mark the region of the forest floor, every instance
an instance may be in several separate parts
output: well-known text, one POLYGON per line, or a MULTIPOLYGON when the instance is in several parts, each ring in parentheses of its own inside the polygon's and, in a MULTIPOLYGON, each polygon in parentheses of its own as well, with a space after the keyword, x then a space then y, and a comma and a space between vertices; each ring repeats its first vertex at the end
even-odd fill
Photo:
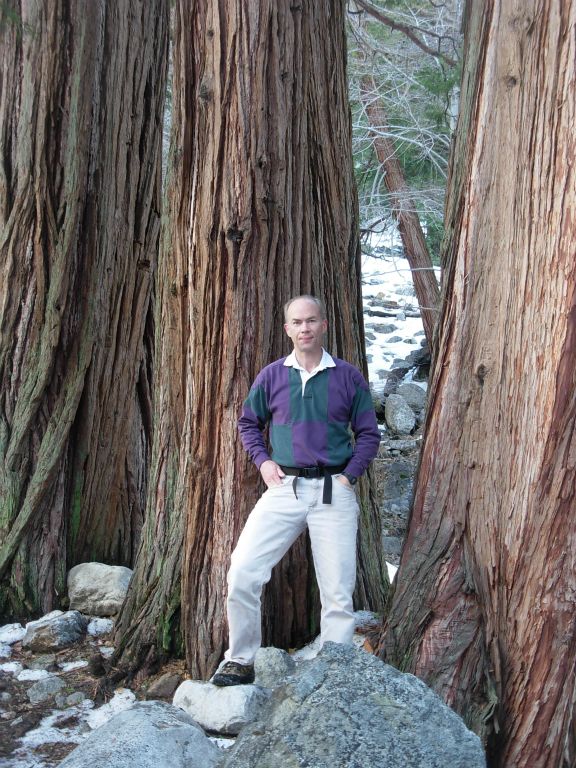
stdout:
MULTIPOLYGON (((98 724, 136 700, 144 700, 149 696, 148 691, 153 688, 153 698, 171 702, 171 691, 165 694, 153 684, 168 674, 186 679, 184 660, 173 660, 164 666, 152 677, 133 683, 130 690, 113 686, 104 675, 103 657, 99 649, 110 649, 110 639, 107 634, 96 637, 87 636, 83 641, 51 654, 35 654, 22 648, 21 642, 13 644, 10 658, 1 661, 20 664, 23 669, 42 669, 49 673, 56 673, 65 684, 60 695, 82 694, 86 697, 83 702, 60 709, 56 707, 53 695, 38 703, 31 703, 27 692, 36 680, 18 680, 16 674, 0 670, 0 764, 6 768, 46 768, 57 765, 98 724), (83 667, 68 668, 81 662, 85 663, 83 667)), ((383 499, 389 480, 389 468, 398 464, 399 456, 390 453, 383 442, 383 448, 374 465, 379 494, 379 498, 383 499)), ((406 530, 407 516, 386 510, 384 505, 382 516, 383 535, 403 540, 406 530)), ((418 447, 401 455, 402 461, 417 465, 418 447)), ((399 562, 398 553, 385 553, 387 562, 394 564, 399 562)))

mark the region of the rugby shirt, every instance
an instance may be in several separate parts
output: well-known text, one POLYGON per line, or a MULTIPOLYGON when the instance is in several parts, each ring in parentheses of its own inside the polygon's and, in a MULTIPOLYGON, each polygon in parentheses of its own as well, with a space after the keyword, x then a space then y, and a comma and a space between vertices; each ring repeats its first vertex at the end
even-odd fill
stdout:
POLYGON ((300 371, 284 365, 285 357, 265 367, 257 376, 244 403, 239 422, 239 429, 243 445, 258 469, 264 461, 271 459, 280 465, 298 467, 347 465, 344 471, 358 478, 366 469, 378 450, 380 437, 371 396, 367 383, 358 369, 343 360, 332 358, 335 365, 318 372, 307 381, 303 390, 300 371), (266 446, 263 431, 269 422, 270 452, 266 446), (354 436, 354 445, 350 428, 354 436))

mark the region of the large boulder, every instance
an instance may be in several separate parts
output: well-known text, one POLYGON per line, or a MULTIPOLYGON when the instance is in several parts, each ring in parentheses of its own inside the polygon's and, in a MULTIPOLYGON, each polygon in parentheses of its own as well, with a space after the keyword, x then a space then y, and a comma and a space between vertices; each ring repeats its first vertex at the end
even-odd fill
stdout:
POLYGON ((35 621, 26 624, 26 631, 22 641, 22 646, 34 652, 44 653, 74 644, 85 636, 88 620, 77 611, 73 610, 68 612, 54 611, 35 621))
POLYGON ((290 768, 307 765, 316 768, 333 768, 337 766, 368 766, 378 768, 485 768, 485 757, 479 738, 467 729, 460 717, 446 706, 436 694, 417 678, 386 665, 375 657, 352 647, 327 643, 315 660, 302 663, 284 687, 276 691, 271 703, 255 723, 244 728, 223 764, 227 768, 267 768, 271 766, 290 768))
POLYGON ((68 594, 71 608, 93 616, 110 616, 118 613, 126 595, 133 570, 120 566, 111 566, 95 562, 78 564, 68 572, 68 594))
POLYGON ((187 680, 180 685, 174 695, 173 704, 187 712, 194 720, 207 730, 224 735, 237 735, 243 727, 255 719, 269 699, 269 693, 257 685, 241 685, 226 687, 219 687, 207 682, 187 680))
POLYGON ((392 394, 387 397, 385 407, 385 417, 386 423, 392 432, 399 434, 410 434, 415 427, 416 423, 415 414, 406 401, 401 395, 392 394))
POLYGON ((88 739, 71 752, 60 764, 60 768, 85 768, 90 765, 99 768, 211 768, 217 766, 221 758, 221 752, 210 741, 198 725, 184 711, 163 702, 141 702, 113 717, 90 735, 88 739))

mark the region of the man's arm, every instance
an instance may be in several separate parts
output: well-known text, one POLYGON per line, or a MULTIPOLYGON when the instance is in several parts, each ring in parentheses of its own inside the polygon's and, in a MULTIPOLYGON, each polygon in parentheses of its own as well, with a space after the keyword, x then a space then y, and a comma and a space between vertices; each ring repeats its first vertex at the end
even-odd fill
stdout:
POLYGON ((251 389, 247 398, 244 403, 238 426, 243 446, 259 470, 267 486, 280 485, 285 474, 279 466, 270 457, 263 435, 263 431, 271 416, 268 405, 265 391, 259 376, 251 389))
POLYGON ((381 439, 371 396, 368 385, 359 372, 351 411, 351 425, 355 438, 355 443, 353 455, 344 471, 354 477, 360 477, 377 454, 381 439))

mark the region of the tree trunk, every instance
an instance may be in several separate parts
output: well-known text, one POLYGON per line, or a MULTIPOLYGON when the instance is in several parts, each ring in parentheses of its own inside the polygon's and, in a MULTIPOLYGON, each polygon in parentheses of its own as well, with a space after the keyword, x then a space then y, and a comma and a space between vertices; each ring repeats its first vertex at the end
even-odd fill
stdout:
POLYGON ((142 494, 148 457, 147 376, 140 376, 145 321, 159 232, 160 144, 167 43, 167 2, 59 2, 9 2, 3 10, 0 83, 0 245, 2 253, 0 280, 0 542, 0 573, 7 582, 0 603, 0 614, 23 616, 53 608, 64 590, 67 569, 79 561, 93 559, 130 564, 142 521, 142 494))
POLYGON ((427 680, 487 741, 492 765, 519 768, 574 766, 576 758, 575 739, 576 622, 574 617, 576 525, 574 521, 576 384, 576 264, 574 258, 576 178, 574 174, 576 97, 575 64, 576 3, 506 2, 468 3, 463 96, 448 199, 447 228, 452 234, 446 255, 446 295, 439 328, 439 346, 431 385, 428 418, 412 516, 391 610, 381 641, 381 656, 427 680))
MULTIPOLYGON (((163 257, 174 261, 173 272, 181 276, 173 291, 181 324, 166 343, 182 351, 179 407, 184 408, 182 444, 175 449, 180 458, 173 510, 183 537, 182 628, 191 675, 205 677, 212 673, 226 646, 225 579, 233 546, 263 485, 240 446, 236 420, 257 370, 288 351, 283 329, 282 305, 291 295, 312 291, 325 299, 329 313, 329 349, 365 369, 356 201, 351 162, 350 121, 346 91, 343 4, 307 1, 300 5, 268 0, 253 3, 204 1, 177 5, 174 47, 173 177, 170 191, 173 247, 163 257), (189 280, 189 292, 180 289, 189 280)), ((304 537, 277 568, 263 599, 264 642, 286 647, 304 642, 317 632, 317 605, 310 557, 304 537)), ((386 593, 385 573, 380 548, 380 525, 369 482, 363 491, 358 592, 362 604, 381 609, 386 593)), ((132 640, 120 637, 123 648, 117 662, 139 663, 147 647, 165 651, 170 643, 162 638, 147 607, 153 599, 150 572, 143 569, 133 588, 143 599, 123 613, 122 624, 126 629, 142 616, 142 624, 132 640)), ((162 521, 166 504, 166 489, 156 482, 149 513, 162 521)), ((150 554, 143 549, 139 556, 150 563, 150 554)), ((157 601, 156 616, 163 614, 161 601, 157 601)), ((174 583, 164 593, 177 594, 174 583)))
POLYGON ((405 254, 411 270, 413 283, 421 313, 425 333, 429 348, 433 350, 433 334, 438 317, 440 302, 440 291, 418 214, 412 202, 401 165, 396 154, 393 141, 387 134, 387 123, 385 109, 377 96, 378 90, 373 78, 365 76, 361 82, 361 93, 369 122, 373 129, 378 128, 378 132, 374 136, 374 147, 378 160, 384 171, 384 181, 390 196, 390 204, 403 244, 405 254))

